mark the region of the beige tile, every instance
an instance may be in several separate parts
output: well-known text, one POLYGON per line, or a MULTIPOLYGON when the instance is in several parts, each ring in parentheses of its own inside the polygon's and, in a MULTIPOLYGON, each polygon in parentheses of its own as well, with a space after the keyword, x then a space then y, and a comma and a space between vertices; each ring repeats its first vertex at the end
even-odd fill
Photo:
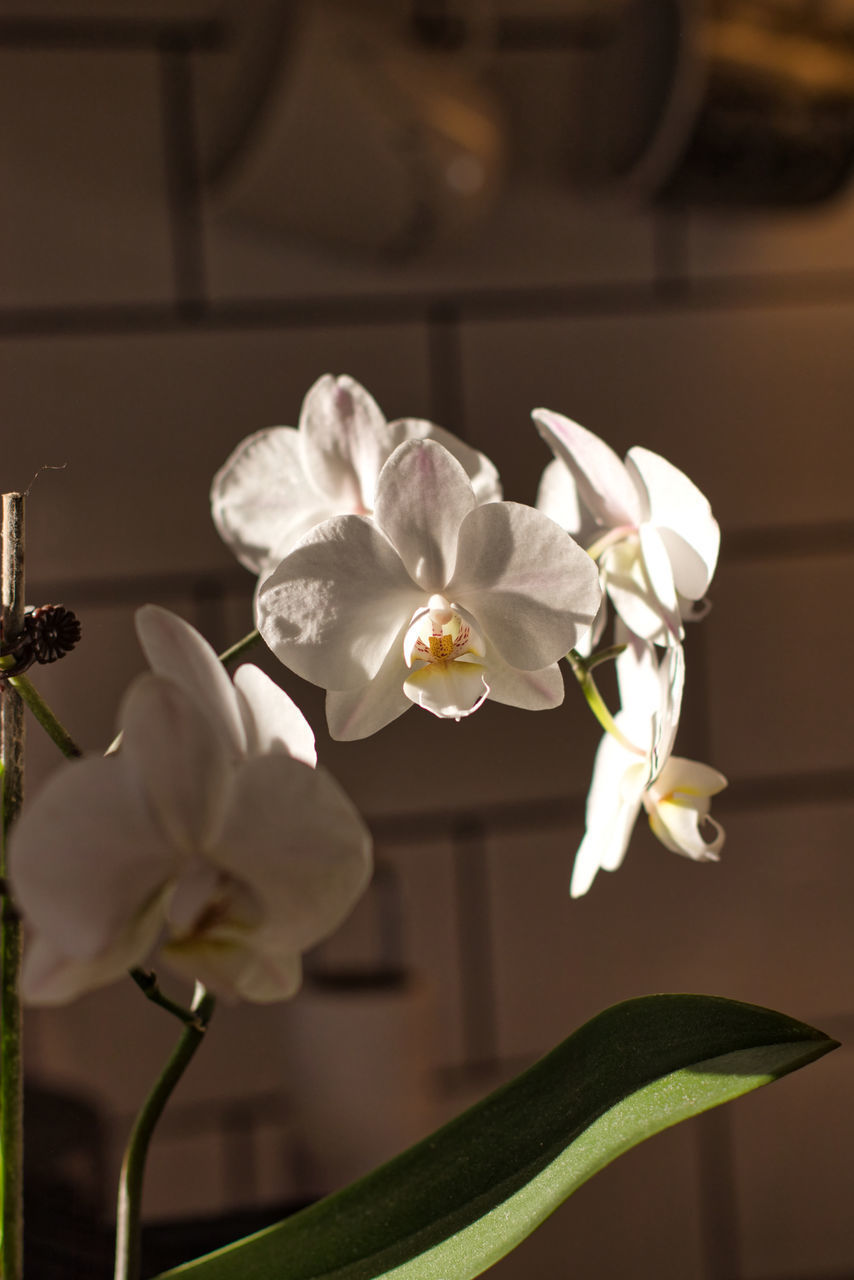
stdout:
POLYGON ((694 1134, 691 1125, 681 1125, 624 1154, 579 1189, 564 1205, 522 1244, 488 1273, 498 1280, 528 1280, 533 1277, 599 1276, 604 1277, 630 1276, 639 1280, 656 1280, 678 1276, 682 1280, 704 1280, 707 1275, 701 1246, 697 1199, 697 1172, 694 1134))
POLYGON ((738 1197, 743 1275, 746 1280, 768 1277, 843 1276, 854 1272, 854 1235, 851 1230, 850 1189, 854 1172, 854 1136, 850 1097, 854 1054, 847 1047, 736 1104, 732 1111, 736 1184, 738 1197))
POLYGON ((752 528, 763 524, 851 519, 849 476, 854 440, 849 428, 849 408, 854 387, 850 351, 854 307, 833 305, 709 311, 664 311, 634 315, 494 321, 467 325, 463 332, 465 415, 469 439, 492 455, 505 475, 508 496, 531 502, 543 467, 550 455, 530 424, 530 410, 540 404, 567 414, 607 440, 621 454, 637 443, 664 454, 691 477, 709 497, 724 527, 752 528))
POLYGON ((793 558, 782 561, 724 566, 714 588, 714 609, 705 623, 708 656, 710 747, 716 766, 733 778, 839 769, 854 766, 854 750, 845 709, 854 697, 854 678, 845 648, 837 638, 851 626, 851 602, 845 588, 854 574, 854 558, 850 555, 793 558))
POLYGON ((776 210, 760 213, 743 210, 690 212, 685 221, 687 265, 693 277, 725 276, 767 277, 772 276, 796 277, 817 272, 850 271, 854 266, 854 194, 847 188, 826 202, 801 208, 776 210))
POLYGON ((622 868, 614 874, 600 873, 587 896, 572 902, 567 887, 579 833, 571 829, 532 839, 496 836, 493 841, 491 893, 500 1050, 508 1058, 544 1052, 600 1010, 631 997, 665 991, 695 991, 772 1007, 821 1027, 824 1018, 850 1005, 850 932, 848 920, 852 871, 849 853, 850 805, 791 808, 781 803, 778 809, 754 813, 728 813, 722 803, 716 811, 726 827, 727 841, 719 864, 696 864, 665 851, 640 822, 622 868))
POLYGON ((14 437, 5 450, 5 483, 25 489, 37 469, 47 464, 66 464, 65 470, 41 473, 28 503, 28 572, 32 581, 56 581, 112 574, 128 577, 150 571, 182 572, 208 568, 232 569, 235 563, 215 532, 209 515, 208 492, 213 474, 243 437, 267 425, 296 423, 303 394, 324 371, 349 372, 373 391, 389 417, 428 414, 427 353, 424 332, 418 325, 360 327, 356 324, 322 329, 229 332, 116 338, 0 342, 0 372, 6 421, 15 423, 14 437))
POLYGON ((0 138, 0 162, 5 178, 0 196, 0 232, 5 248, 0 269, 0 294, 4 307, 29 307, 159 300, 170 298, 172 285, 157 59, 153 53, 11 48, 0 50, 0 114, 5 122, 0 138))

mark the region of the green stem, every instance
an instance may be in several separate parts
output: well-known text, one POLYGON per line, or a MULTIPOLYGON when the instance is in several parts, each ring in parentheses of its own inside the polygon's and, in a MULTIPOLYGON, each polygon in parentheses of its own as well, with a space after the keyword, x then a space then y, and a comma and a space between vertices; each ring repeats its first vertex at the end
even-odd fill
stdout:
POLYGON ((259 631, 255 629, 220 654, 219 658, 223 665, 227 668, 255 646, 261 639, 259 631))
POLYGON ((193 1021, 185 1026, 175 1049, 139 1113, 128 1142, 121 1170, 118 1199, 115 1268, 115 1280, 139 1280, 140 1268, 141 1201, 145 1162, 153 1131, 171 1095, 203 1039, 214 1009, 215 999, 197 982, 191 1007, 193 1021))
POLYGON ((613 716, 604 701, 591 673, 593 667, 610 657, 616 657, 626 646, 615 646, 610 650, 605 650, 586 660, 574 650, 567 655, 567 659, 578 681, 587 702, 603 729, 617 740, 621 745, 634 754, 644 757, 646 753, 629 740, 616 723, 613 716))
MULTIPOLYGON (((20 920, 6 888, 6 854, 8 834, 21 806, 23 794, 24 715, 20 698, 7 687, 0 688, 0 764, 2 768, 2 822, 0 826, 0 875, 3 891, 0 920, 0 1109, 0 1202, 2 1206, 2 1240, 0 1244, 0 1274, 4 1280, 21 1280, 23 1273, 23 1103, 22 1024, 19 985, 22 956, 22 933, 20 920)), ((17 636, 23 627, 24 607, 24 496, 16 493, 2 494, 0 569, 2 607, 0 626, 3 635, 17 636)))
POLYGON ((76 758, 82 756, 83 752, 70 736, 67 731, 26 676, 8 677, 8 683, 16 690, 35 718, 64 755, 69 758, 76 758))
POLYGON ((136 967, 129 970, 129 975, 151 1002, 165 1010, 187 1025, 197 1025, 199 1020, 198 1013, 181 1005, 167 997, 160 988, 156 975, 152 972, 136 967))

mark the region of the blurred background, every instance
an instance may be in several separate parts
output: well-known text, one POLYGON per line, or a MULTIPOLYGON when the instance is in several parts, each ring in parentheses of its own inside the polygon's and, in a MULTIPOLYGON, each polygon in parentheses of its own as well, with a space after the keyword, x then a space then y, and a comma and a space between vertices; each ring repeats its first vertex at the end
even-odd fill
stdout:
MULTIPOLYGON (((531 502, 548 455, 528 417, 538 404, 569 414, 623 452, 636 443, 665 454, 707 493, 724 531, 711 615, 687 635, 687 705, 677 750, 725 771, 731 788, 714 805, 729 835, 720 864, 696 865, 665 852, 640 825, 623 868, 571 903, 567 888, 598 731, 574 687, 559 710, 533 715, 489 703, 459 726, 413 711, 365 743, 332 744, 325 733, 322 694, 256 654, 304 708, 318 735, 319 754, 371 821, 381 870, 357 916, 310 962, 311 981, 288 1007, 223 1007, 161 1125, 151 1158, 144 1209, 182 1257, 216 1243, 205 1219, 234 1234, 361 1173, 506 1079, 607 1004, 650 991, 704 991, 777 1007, 854 1044, 851 921, 854 738, 851 734, 854 402, 854 2, 831 0, 292 0, 4 0, 0 12, 0 395, 3 413, 3 487, 29 492, 28 599, 64 602, 81 616, 84 642, 64 663, 34 673, 37 685, 87 750, 107 747, 122 690, 143 665, 133 632, 133 608, 149 599, 176 609, 221 648, 250 630, 253 581, 221 545, 208 516, 209 479, 244 435, 271 424, 295 425, 304 393, 321 373, 351 373, 391 417, 428 416, 494 458, 510 499, 531 502)), ((833 1280, 853 1276, 851 1047, 803 1073, 651 1141, 596 1177, 493 1274, 502 1277, 615 1275, 686 1280, 833 1280)), ((129 983, 27 1018, 31 1275, 98 1275, 118 1164, 131 1119, 177 1032, 129 983)), ((30 792, 56 763, 51 743, 30 731, 30 792)))

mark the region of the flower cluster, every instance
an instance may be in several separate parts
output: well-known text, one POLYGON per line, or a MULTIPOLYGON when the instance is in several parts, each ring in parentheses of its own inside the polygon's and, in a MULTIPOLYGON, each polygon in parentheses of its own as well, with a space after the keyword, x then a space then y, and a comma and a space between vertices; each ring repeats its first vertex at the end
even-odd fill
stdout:
MULTIPOLYGON (((244 440, 216 475, 211 496, 214 523, 244 565, 258 575, 255 622, 268 647, 285 665, 327 691, 327 716, 332 737, 357 740, 375 732, 415 705, 450 721, 470 716, 488 699, 532 710, 553 709, 565 696, 560 661, 568 656, 592 703, 594 653, 613 606, 621 709, 613 719, 598 700, 606 732, 596 756, 584 836, 572 873, 571 894, 585 893, 598 870, 618 867, 641 809, 665 847, 697 860, 716 859, 724 834, 709 816, 709 800, 726 782, 713 768, 672 755, 684 684, 684 621, 698 615, 715 567, 720 533, 706 499, 680 471, 654 453, 634 447, 623 462, 596 436, 552 410, 535 410, 536 425, 556 456, 545 470, 536 508, 503 500, 496 469, 487 457, 422 418, 388 422, 369 393, 351 378, 326 375, 309 390, 296 428, 274 427, 244 440)), ((137 614, 137 631, 151 670, 131 685, 120 711, 118 745, 104 757, 87 757, 54 777, 16 825, 10 846, 11 884, 31 934, 22 985, 30 1000, 55 1003, 107 982, 156 953, 174 970, 228 996, 263 1001, 287 998, 300 986, 300 954, 340 924, 368 882, 371 844, 364 823, 331 776, 316 765, 313 734, 291 699, 257 668, 245 664, 231 681, 212 649, 190 626, 163 609, 148 605, 137 614)))

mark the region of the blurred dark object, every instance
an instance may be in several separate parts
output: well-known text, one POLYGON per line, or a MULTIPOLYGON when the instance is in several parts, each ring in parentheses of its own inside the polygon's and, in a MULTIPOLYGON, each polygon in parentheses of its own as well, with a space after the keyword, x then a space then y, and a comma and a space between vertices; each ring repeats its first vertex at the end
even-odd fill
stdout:
POLYGON ((854 5, 848 2, 814 3, 809 0, 713 0, 701 33, 706 66, 706 86, 690 140, 680 163, 662 191, 667 197, 696 202, 736 205, 803 205, 831 198, 847 183, 854 161, 854 5))

